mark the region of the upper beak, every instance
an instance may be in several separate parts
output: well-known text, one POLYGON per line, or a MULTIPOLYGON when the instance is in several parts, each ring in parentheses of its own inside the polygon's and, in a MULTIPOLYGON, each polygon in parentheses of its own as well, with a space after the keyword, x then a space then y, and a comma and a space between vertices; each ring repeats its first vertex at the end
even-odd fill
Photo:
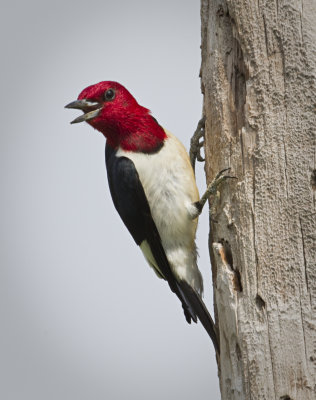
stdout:
POLYGON ((102 106, 100 103, 91 101, 86 99, 81 99, 83 100, 77 100, 70 103, 65 106, 65 108, 70 108, 82 110, 85 113, 72 121, 71 120, 71 124, 77 123, 89 120, 98 116, 102 108, 102 106))

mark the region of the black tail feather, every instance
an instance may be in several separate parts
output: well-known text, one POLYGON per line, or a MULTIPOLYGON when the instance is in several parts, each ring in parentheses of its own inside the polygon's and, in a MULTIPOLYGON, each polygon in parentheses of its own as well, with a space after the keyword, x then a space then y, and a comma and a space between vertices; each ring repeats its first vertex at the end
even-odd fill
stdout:
POLYGON ((182 303, 186 319, 190 324, 190 318, 192 318, 194 322, 197 322, 196 316, 198 318, 204 327, 211 339, 213 343, 216 353, 219 354, 219 345, 214 322, 205 305, 198 293, 185 281, 180 281, 178 285, 179 286, 179 290, 185 300, 185 304, 182 303))

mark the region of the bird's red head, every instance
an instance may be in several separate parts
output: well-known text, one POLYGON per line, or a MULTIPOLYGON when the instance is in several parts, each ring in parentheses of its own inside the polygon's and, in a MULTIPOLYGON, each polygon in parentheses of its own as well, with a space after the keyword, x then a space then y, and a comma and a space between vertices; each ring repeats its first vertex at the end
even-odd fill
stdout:
POLYGON ((106 137, 109 144, 114 148, 120 146, 125 150, 151 153, 158 150, 162 145, 166 137, 166 133, 163 129, 151 115, 149 110, 139 105, 135 99, 121 84, 111 81, 104 81, 85 88, 79 95, 77 100, 67 105, 66 108, 76 108, 81 110, 85 113, 71 122, 76 123, 86 121, 93 127, 98 130, 106 137))

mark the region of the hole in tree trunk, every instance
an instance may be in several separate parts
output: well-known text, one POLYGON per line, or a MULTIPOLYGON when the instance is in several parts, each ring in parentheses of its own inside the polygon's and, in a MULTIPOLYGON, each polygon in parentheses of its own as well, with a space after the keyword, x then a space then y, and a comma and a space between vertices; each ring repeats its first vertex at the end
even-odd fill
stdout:
POLYGON ((264 308, 265 308, 266 303, 265 302, 260 295, 256 294, 258 295, 256 296, 255 300, 257 307, 260 311, 264 308))
POLYGON ((243 288, 242 289, 241 276, 240 271, 236 268, 234 267, 233 258, 231 247, 228 241, 224 239, 220 239, 219 242, 222 244, 223 248, 224 258, 225 256, 225 261, 231 268, 234 273, 234 289, 239 292, 242 292, 243 288))
POLYGON ((228 241, 224 239, 221 239, 219 242, 222 244, 225 256, 226 262, 228 263, 232 270, 234 270, 233 262, 233 258, 232 254, 231 247, 228 241))
POLYGON ((235 274, 234 281, 235 290, 240 292, 244 291, 243 290, 241 282, 241 276, 239 270, 234 270, 235 274))
POLYGON ((315 168, 312 172, 311 177, 311 185, 314 190, 316 190, 316 170, 315 168))
POLYGON ((240 347, 238 343, 236 343, 236 354, 238 359, 240 360, 242 359, 242 355, 240 347))

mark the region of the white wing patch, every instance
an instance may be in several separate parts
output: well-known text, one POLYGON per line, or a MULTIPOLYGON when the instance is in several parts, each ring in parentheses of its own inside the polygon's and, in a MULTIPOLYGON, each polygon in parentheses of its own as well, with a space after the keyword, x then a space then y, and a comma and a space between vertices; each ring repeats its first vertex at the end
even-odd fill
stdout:
POLYGON ((154 271, 159 278, 164 279, 165 279, 155 260, 149 245, 147 241, 145 239, 140 245, 140 247, 142 251, 144 256, 148 263, 154 270, 154 271))

